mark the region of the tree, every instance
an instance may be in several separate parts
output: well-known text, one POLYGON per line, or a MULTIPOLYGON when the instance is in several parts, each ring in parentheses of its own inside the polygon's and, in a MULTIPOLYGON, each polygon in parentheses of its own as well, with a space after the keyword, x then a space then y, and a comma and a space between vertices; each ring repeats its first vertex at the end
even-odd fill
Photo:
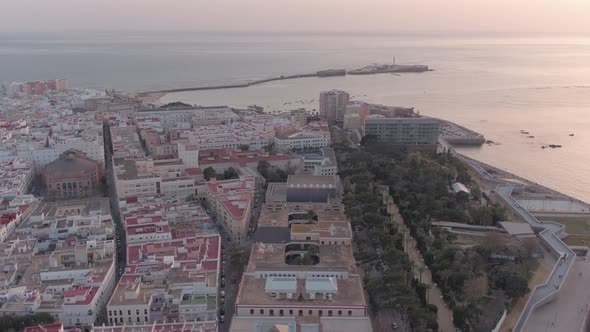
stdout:
POLYGON ((248 261, 249 256, 250 252, 242 248, 235 247, 230 249, 229 258, 230 265, 238 270, 242 270, 248 261))
POLYGON ((503 289, 507 295, 514 298, 518 298, 523 296, 529 291, 527 278, 517 271, 517 266, 513 263, 500 265, 493 268, 490 272, 490 280, 495 288, 503 289))
POLYGON ((37 314, 21 316, 10 316, 4 315, 0 316, 0 331, 8 331, 6 332, 15 331, 22 331, 24 327, 34 326, 38 325, 49 324, 55 322, 55 320, 50 314, 44 313, 39 313, 37 314))
POLYGON ((247 144, 243 144, 239 145, 239 150, 242 151, 248 151, 250 148, 251 147, 247 144))
POLYGON ((473 200, 478 202, 481 200, 482 194, 482 193, 479 187, 476 186, 471 189, 471 195, 473 200))
POLYGON ((271 166, 269 162, 265 160, 260 160, 257 166, 257 171, 266 179, 268 179, 269 175, 269 171, 271 166))
POLYGON ((486 295, 488 291, 488 283, 485 277, 481 277, 475 278, 470 280, 465 283, 464 291, 466 300, 469 302, 474 302, 486 295))
POLYGON ((310 223, 316 221, 317 221, 317 215, 315 211, 311 209, 306 211, 306 218, 310 223))
POLYGON ((212 178, 215 178, 216 176, 216 172, 214 168, 212 167, 208 167, 204 169, 203 175, 205 180, 208 181, 212 178))
POLYGON ((274 149, 275 144, 274 143, 270 143, 266 145, 263 147, 263 151, 264 150, 268 153, 272 153, 274 149))
POLYGON ((233 167, 229 167, 229 168, 225 170, 223 174, 223 178, 226 180, 239 178, 239 174, 238 173, 233 167))
POLYGON ((366 135, 362 138, 360 143, 362 146, 366 146, 377 142, 378 140, 377 136, 369 134, 367 135, 366 135))

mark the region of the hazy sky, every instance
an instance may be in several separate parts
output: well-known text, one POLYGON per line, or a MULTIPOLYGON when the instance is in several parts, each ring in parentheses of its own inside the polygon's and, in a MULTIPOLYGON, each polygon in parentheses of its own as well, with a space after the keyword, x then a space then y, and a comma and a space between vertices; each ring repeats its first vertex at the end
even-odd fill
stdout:
POLYGON ((200 30, 285 31, 316 30, 335 31, 339 30, 354 31, 424 31, 443 30, 462 32, 477 31, 551 32, 575 32, 590 33, 590 0, 206 0, 1 0, 0 31, 5 32, 21 31, 88 30, 200 30))

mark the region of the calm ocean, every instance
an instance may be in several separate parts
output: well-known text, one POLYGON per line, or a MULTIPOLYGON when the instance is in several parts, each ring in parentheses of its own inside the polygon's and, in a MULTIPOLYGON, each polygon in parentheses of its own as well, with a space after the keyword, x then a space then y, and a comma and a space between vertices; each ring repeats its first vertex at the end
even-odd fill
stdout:
POLYGON ((213 84, 243 82, 254 79, 334 68, 351 69, 373 63, 391 62, 394 55, 398 63, 417 63, 430 65, 436 71, 420 74, 332 77, 275 82, 244 89, 176 93, 166 96, 163 101, 181 101, 202 105, 227 105, 239 107, 256 104, 270 112, 303 107, 316 109, 319 91, 335 88, 347 90, 357 99, 384 104, 416 107, 423 114, 449 119, 478 131, 499 144, 460 150, 465 154, 586 201, 590 201, 590 36, 475 36, 355 34, 268 34, 184 33, 103 33, 58 35, 0 34, 0 81, 68 78, 73 86, 139 91, 213 84), (544 144, 562 144, 562 149, 540 149, 544 144), (528 138, 519 131, 526 130, 535 138, 528 138))

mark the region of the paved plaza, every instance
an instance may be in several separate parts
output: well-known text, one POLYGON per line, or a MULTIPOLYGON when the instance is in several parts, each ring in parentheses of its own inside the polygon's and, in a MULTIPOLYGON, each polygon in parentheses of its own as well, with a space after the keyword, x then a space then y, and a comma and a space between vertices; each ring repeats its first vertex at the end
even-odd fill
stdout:
POLYGON ((584 319, 588 312, 590 300, 590 266, 590 256, 584 257, 577 257, 566 279, 562 289, 555 300, 533 311, 525 326, 524 331, 568 331, 577 332, 582 330, 584 319))

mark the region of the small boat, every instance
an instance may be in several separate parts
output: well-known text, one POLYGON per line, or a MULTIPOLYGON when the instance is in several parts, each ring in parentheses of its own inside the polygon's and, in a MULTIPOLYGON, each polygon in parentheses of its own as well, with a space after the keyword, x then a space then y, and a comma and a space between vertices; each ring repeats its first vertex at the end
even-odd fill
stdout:
POLYGON ((568 135, 571 137, 575 136, 574 135, 573 133, 568 135))
POLYGON ((529 136, 526 137, 530 138, 535 138, 535 136, 531 136, 533 135, 529 136))

